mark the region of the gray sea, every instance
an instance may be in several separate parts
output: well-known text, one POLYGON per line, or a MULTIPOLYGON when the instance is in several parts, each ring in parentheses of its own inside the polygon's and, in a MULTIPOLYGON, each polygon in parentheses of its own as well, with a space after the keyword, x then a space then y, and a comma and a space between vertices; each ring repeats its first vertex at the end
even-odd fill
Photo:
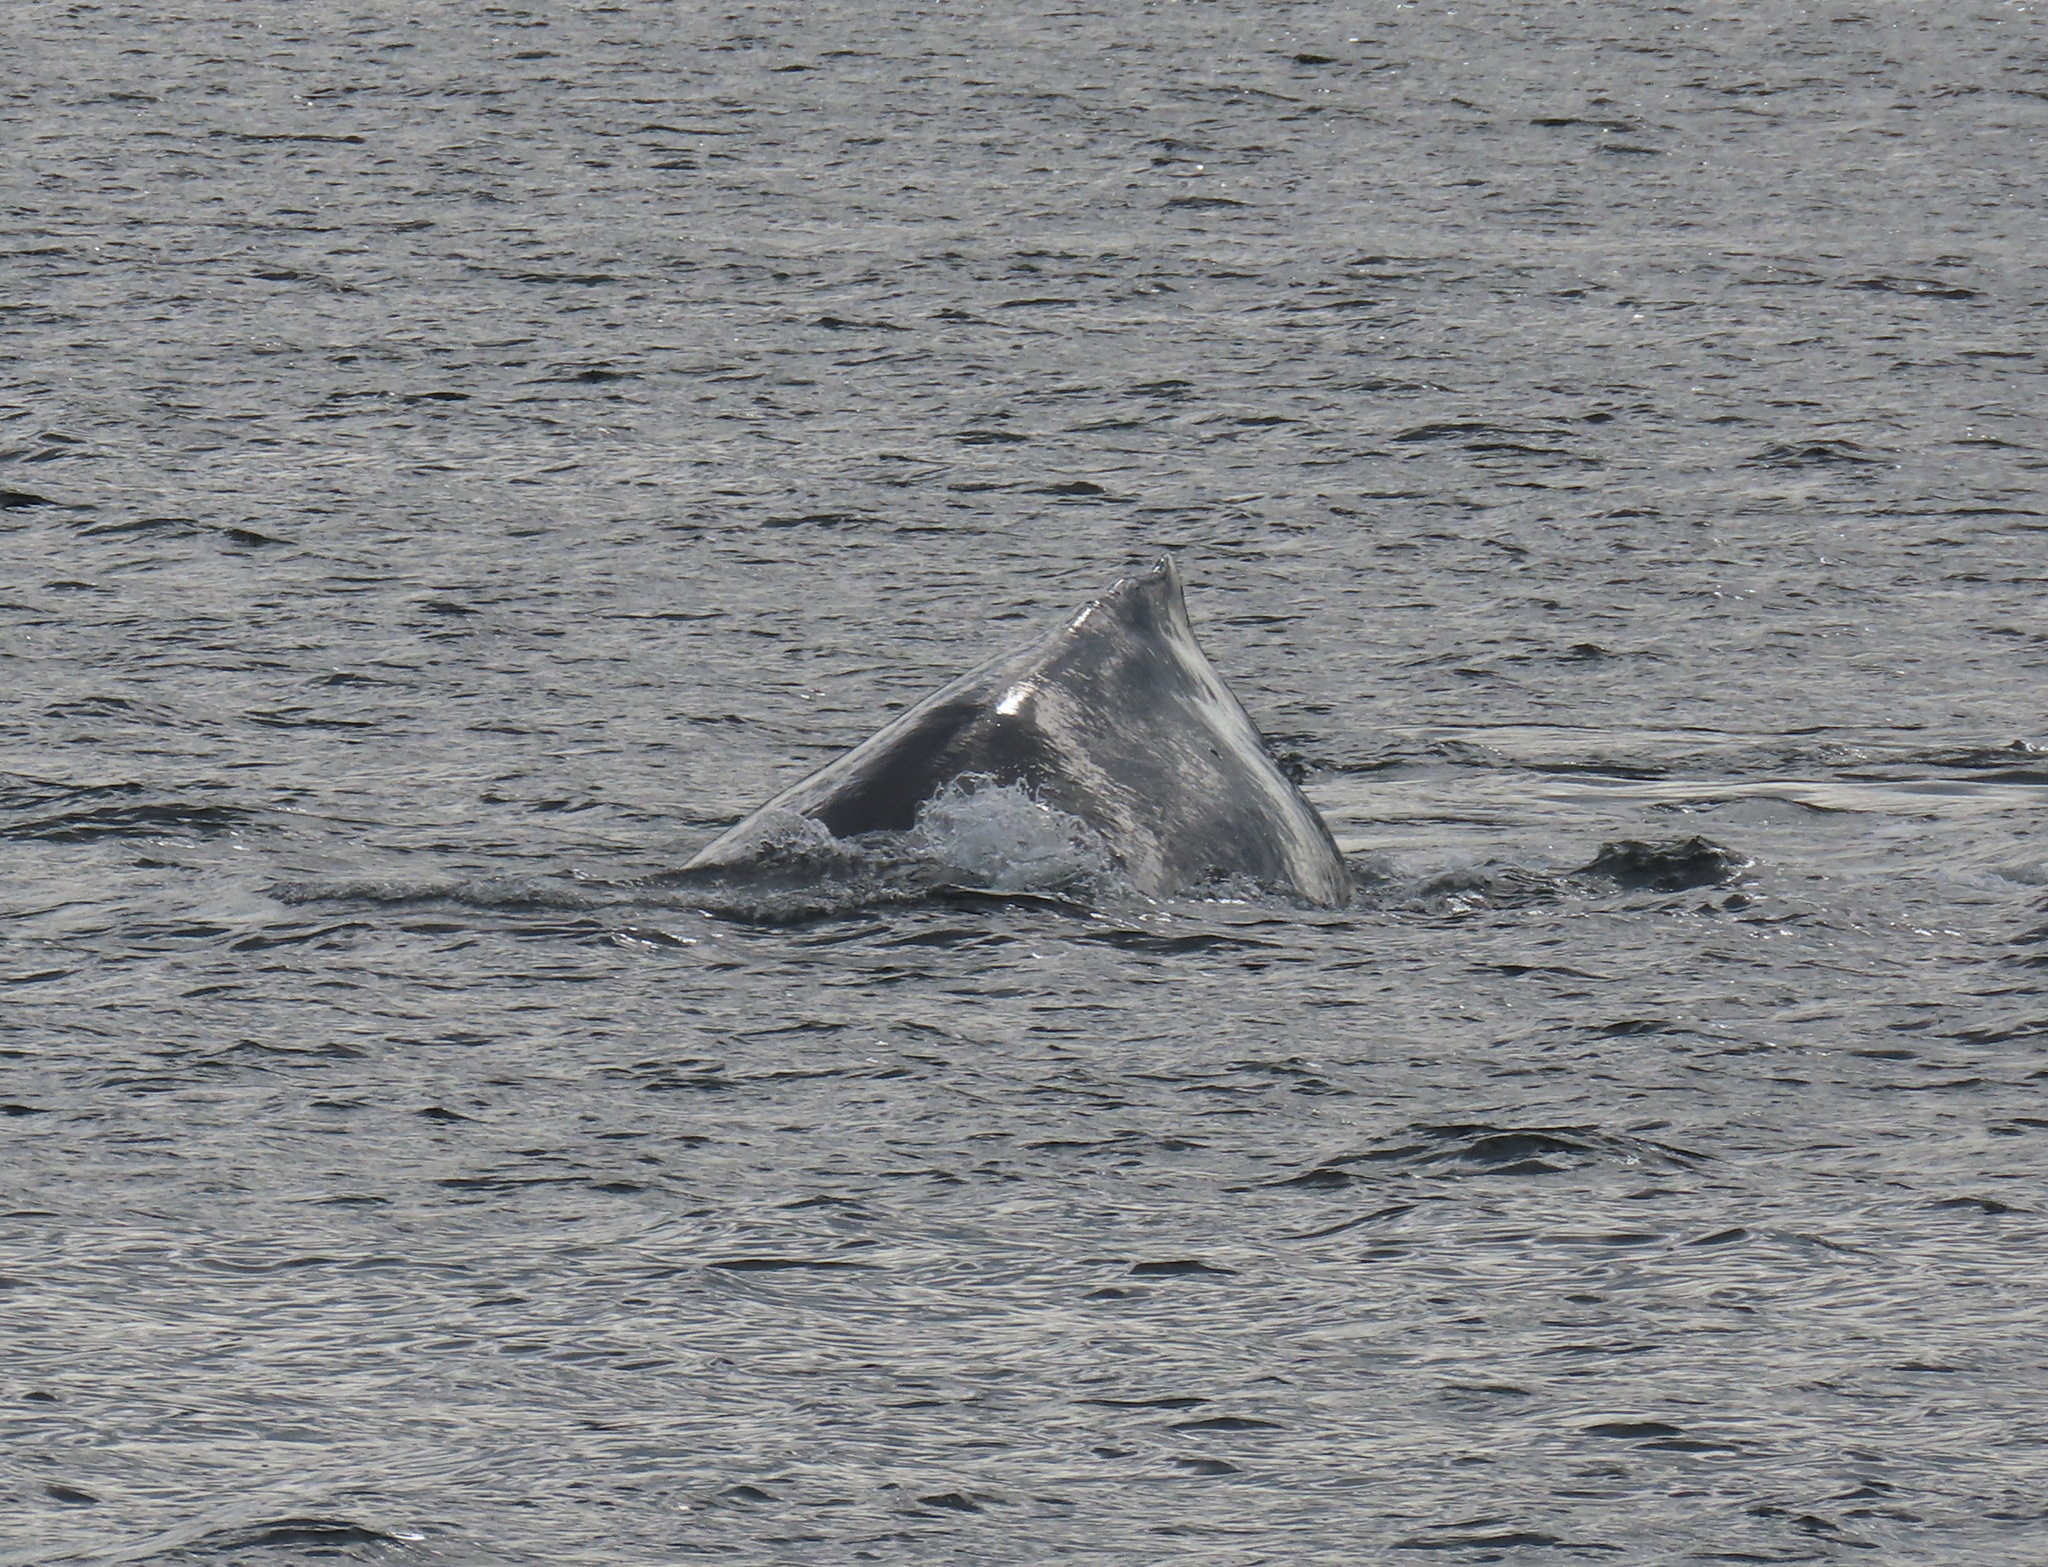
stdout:
POLYGON ((2048 223, 2048 31, 2033 4, 1721 3, 750 5, 9 0, 0 42, 0 1564, 671 1567, 675 1564, 2048 1563, 2048 223), (1330 822, 1360 884, 1354 906, 940 896, 773 911, 697 907, 659 874, 895 711, 1171 551, 1206 649, 1330 822))

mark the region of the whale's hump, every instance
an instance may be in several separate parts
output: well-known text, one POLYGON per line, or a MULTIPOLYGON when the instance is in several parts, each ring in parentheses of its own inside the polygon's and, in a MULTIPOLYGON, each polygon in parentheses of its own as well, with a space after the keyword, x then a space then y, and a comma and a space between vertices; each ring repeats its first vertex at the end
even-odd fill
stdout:
POLYGON ((685 871, 741 866, 787 845, 794 817, 843 840, 913 830, 930 805, 972 787, 1011 790, 1083 824, 1098 836, 1115 871, 1137 891, 1155 898, 1247 881, 1319 906, 1342 906, 1352 895, 1349 873, 1317 811, 1275 764, 1259 732, 1193 638, 1176 564, 1165 556, 1142 573, 1121 579, 1036 644, 986 663, 930 696, 821 770, 783 792, 702 850, 685 871))

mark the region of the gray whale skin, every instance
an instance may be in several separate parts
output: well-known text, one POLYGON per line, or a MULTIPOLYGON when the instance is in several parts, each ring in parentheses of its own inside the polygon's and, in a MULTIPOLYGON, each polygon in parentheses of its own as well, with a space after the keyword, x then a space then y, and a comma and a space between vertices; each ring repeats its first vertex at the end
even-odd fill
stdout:
POLYGON ((840 839, 913 829, 921 806, 960 779, 1022 786, 1035 801, 1075 816, 1101 836, 1118 870, 1136 890, 1153 898, 1188 892, 1225 878, 1243 878, 1315 906, 1341 907, 1351 899, 1352 880, 1322 818, 1270 757, 1262 737, 1194 640, 1175 563, 1166 556, 1138 575, 1123 578, 1038 643, 984 664, 929 697, 820 770, 779 795, 699 852, 684 872, 742 866, 786 841, 790 815, 811 819, 840 839))

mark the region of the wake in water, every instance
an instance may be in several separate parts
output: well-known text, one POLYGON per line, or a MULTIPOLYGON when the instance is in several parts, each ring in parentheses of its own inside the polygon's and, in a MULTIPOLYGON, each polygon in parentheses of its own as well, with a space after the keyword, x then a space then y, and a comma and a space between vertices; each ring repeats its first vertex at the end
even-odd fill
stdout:
POLYGON ((623 906, 684 907, 733 918, 779 923, 963 893, 1094 907, 1144 901, 1123 876, 1102 836, 1084 822, 1033 797, 1025 787, 970 775, 953 781, 922 805, 909 831, 868 833, 841 839, 811 818, 787 812, 765 826, 758 853, 743 865, 675 869, 620 881, 578 876, 564 881, 524 879, 477 881, 325 881, 278 884, 271 894, 288 903, 339 900, 390 904, 449 903, 506 910, 584 911, 623 906))
MULTIPOLYGON (((343 901, 392 905, 449 904, 507 912, 583 912, 634 907, 684 908, 748 922, 791 923, 872 908, 968 897, 1065 906, 1077 912, 1152 909, 1161 905, 1132 886, 1103 835, 1077 817, 1037 799, 1025 786, 973 774, 953 780, 922 805, 910 830, 836 837, 815 819, 788 812, 758 823, 754 856, 742 864, 686 867, 618 880, 586 876, 473 880, 343 880, 279 884, 270 891, 284 903, 343 901)), ((1468 913, 1614 890, 1668 895, 1732 883, 1751 861, 1701 837, 1659 842, 1628 840, 1603 845, 1590 863, 1562 872, 1499 861, 1417 873, 1380 854, 1347 860, 1357 906, 1385 912, 1468 913)), ((1216 877, 1187 895, 1193 903, 1295 903, 1284 891, 1236 874, 1216 877)))

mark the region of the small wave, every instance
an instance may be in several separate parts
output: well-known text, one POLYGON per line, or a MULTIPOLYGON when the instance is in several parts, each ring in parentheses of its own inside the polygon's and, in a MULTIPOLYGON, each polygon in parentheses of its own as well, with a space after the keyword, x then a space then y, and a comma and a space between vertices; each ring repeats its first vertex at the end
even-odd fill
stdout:
MULTIPOLYGON (((84 843, 111 838, 152 839, 173 836, 211 836, 229 832, 250 824, 251 812, 230 806, 170 800, 86 805, 0 825, 0 838, 66 843, 84 843)), ((117 785, 115 790, 101 789, 70 791, 74 798, 125 790, 117 785)))
POLYGON ((1588 1125, 1518 1126, 1483 1123, 1416 1123, 1364 1150, 1322 1160, 1318 1165, 1271 1184, 1311 1190, 1334 1190, 1376 1179, 1368 1171, 1373 1167, 1435 1173, 1444 1177, 1549 1175, 1606 1165, 1627 1170, 1687 1171, 1709 1160, 1706 1154, 1637 1135, 1610 1132, 1588 1125))
POLYGON ((263 1550, 268 1560, 301 1560, 306 1555, 340 1557, 348 1546, 404 1547, 424 1541, 426 1535, 407 1528, 383 1528, 347 1517, 315 1515, 251 1516, 240 1508, 191 1521, 131 1543, 8 1554, 0 1560, 12 1567, 102 1567, 162 1560, 202 1561, 242 1556, 245 1552, 263 1550), (271 1556, 268 1551, 279 1547, 294 1548, 288 1556, 271 1556))

